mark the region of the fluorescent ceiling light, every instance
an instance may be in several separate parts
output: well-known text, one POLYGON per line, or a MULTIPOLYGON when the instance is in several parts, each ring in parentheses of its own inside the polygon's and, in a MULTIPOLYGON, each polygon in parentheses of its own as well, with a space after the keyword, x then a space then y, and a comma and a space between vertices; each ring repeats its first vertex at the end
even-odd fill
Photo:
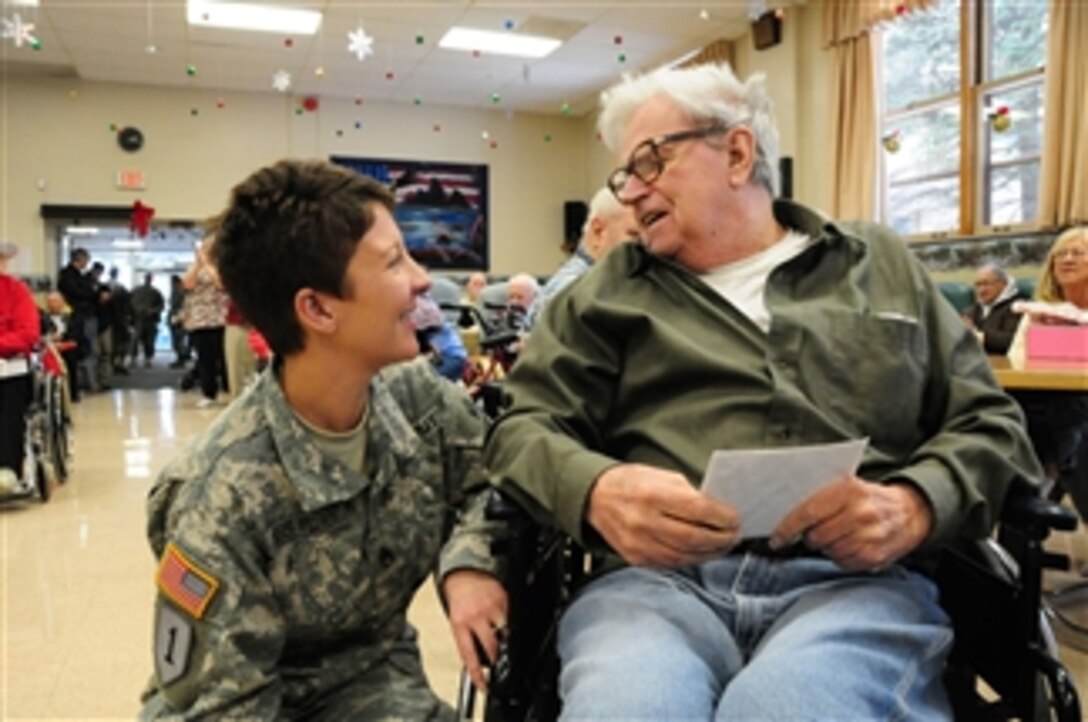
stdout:
POLYGON ((38 7, 40 3, 39 0, 8 0, 7 4, 17 7, 38 7))
POLYGON ((144 249, 144 241, 137 239, 116 239, 111 242, 111 246, 118 249, 144 249))
POLYGON ((562 44, 561 40, 544 37, 527 35, 510 32, 497 32, 456 26, 451 28, 439 42, 439 47, 450 49, 481 52, 522 57, 537 58, 547 56, 562 44))
POLYGON ((73 226, 66 227, 66 233, 69 235, 94 235, 99 232, 99 228, 95 227, 73 226))
POLYGON ((253 4, 218 2, 207 0, 187 0, 187 20, 190 25, 230 29, 313 35, 321 24, 322 14, 318 11, 295 9, 253 4))

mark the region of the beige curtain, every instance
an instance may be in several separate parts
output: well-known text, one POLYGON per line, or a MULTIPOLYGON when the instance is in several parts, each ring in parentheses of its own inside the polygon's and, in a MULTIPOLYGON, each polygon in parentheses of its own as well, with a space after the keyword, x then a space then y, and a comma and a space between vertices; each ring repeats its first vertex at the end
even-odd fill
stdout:
POLYGON ((832 108, 834 113, 832 147, 832 214, 836 219, 875 220, 878 117, 877 84, 871 31, 876 24, 893 19, 899 15, 931 6, 937 0, 823 0, 823 45, 833 53, 833 75, 832 108))
POLYGON ((1045 227, 1061 227, 1075 225, 1088 225, 1088 3, 1077 0, 1050 0, 1045 89, 1045 120, 1041 174, 1042 178, 1038 220, 1045 227))

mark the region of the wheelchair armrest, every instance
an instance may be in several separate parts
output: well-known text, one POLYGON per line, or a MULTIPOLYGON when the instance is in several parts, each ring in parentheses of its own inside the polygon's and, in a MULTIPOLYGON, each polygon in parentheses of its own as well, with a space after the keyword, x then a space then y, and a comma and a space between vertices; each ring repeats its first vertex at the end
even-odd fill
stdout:
POLYGON ((1052 530, 1071 531, 1077 529, 1078 521, 1076 514, 1068 508, 1040 496, 1037 490, 1018 480, 1010 488, 1001 515, 1002 524, 1009 525, 1019 530, 1027 537, 1034 540, 1044 540, 1052 530))

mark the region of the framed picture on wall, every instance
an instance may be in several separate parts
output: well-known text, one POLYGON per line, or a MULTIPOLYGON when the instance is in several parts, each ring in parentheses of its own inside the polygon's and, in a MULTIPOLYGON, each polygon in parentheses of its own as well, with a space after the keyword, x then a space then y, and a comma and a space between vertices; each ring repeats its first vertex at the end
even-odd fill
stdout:
POLYGON ((391 188, 396 198, 394 216, 403 235, 406 246, 413 258, 430 269, 487 270, 489 245, 488 222, 488 165, 479 164, 381 159, 333 156, 331 161, 372 177, 391 188))

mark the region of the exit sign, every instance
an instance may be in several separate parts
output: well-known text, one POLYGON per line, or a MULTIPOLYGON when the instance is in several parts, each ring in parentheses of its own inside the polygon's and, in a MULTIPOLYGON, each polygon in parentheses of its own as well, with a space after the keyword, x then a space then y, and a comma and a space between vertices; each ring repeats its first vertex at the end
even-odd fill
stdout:
POLYGON ((127 190, 144 190, 146 186, 145 176, 141 170, 122 170, 117 172, 116 183, 118 189, 127 190))

